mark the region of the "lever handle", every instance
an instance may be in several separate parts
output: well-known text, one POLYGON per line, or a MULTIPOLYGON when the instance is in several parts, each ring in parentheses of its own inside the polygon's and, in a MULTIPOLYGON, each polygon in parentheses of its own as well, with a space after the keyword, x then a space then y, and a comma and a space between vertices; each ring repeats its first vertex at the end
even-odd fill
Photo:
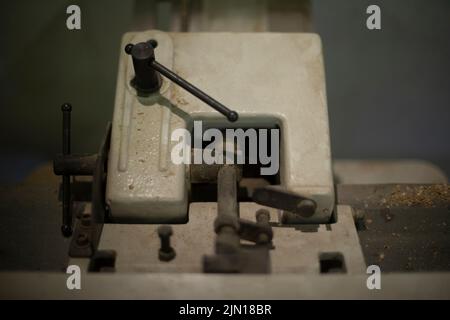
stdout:
POLYGON ((307 198, 285 189, 280 186, 266 186, 268 187, 259 188, 255 189, 252 196, 253 201, 259 204, 274 208, 280 209, 294 213, 298 214, 304 217, 310 217, 315 213, 317 206, 316 202, 314 200, 307 198))
MULTIPOLYGON (((68 174, 64 174, 62 180, 62 195, 63 217, 63 221, 61 229, 62 233, 64 237, 70 237, 72 233, 72 210, 71 187, 70 182, 71 176, 68 174)), ((72 105, 66 103, 61 106, 61 108, 63 115, 63 139, 62 143, 63 147, 63 155, 65 156, 70 155, 71 151, 71 115, 72 105)))
POLYGON ((135 69, 135 77, 132 82, 132 84, 137 90, 139 94, 147 94, 158 91, 161 85, 161 80, 159 74, 161 74, 172 81, 216 110, 226 116, 230 122, 234 122, 238 120, 238 113, 225 106, 207 94, 175 73, 156 61, 155 58, 154 49, 150 42, 143 42, 136 44, 127 44, 125 48, 125 52, 132 56, 134 69, 135 69))

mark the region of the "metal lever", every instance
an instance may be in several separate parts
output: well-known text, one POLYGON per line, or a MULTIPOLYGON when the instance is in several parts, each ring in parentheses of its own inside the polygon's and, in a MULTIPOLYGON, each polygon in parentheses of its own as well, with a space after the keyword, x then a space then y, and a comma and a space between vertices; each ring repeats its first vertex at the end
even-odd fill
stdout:
POLYGON ((276 186, 268 186, 261 188, 255 189, 252 195, 252 198, 256 203, 270 207, 280 209, 294 213, 306 218, 311 216, 315 213, 317 206, 316 202, 314 200, 304 197, 293 192, 288 191, 280 186, 276 186))
MULTIPOLYGON (((61 229, 62 233, 64 237, 70 237, 72 234, 72 203, 70 185, 71 181, 71 176, 68 174, 64 174, 62 181, 62 193, 63 217, 63 221, 61 229)), ((70 147, 71 139, 70 135, 71 133, 71 115, 72 105, 66 103, 61 106, 61 108, 63 115, 63 155, 65 156, 70 155, 71 151, 71 145, 70 147)))
POLYGON ((133 64, 135 71, 135 77, 131 83, 135 87, 139 94, 143 95, 158 91, 161 85, 161 81, 160 74, 161 74, 177 84, 225 116, 230 122, 234 122, 238 120, 238 113, 228 108, 193 85, 156 61, 155 58, 154 49, 150 41, 136 44, 127 44, 125 48, 125 52, 133 57, 133 64))

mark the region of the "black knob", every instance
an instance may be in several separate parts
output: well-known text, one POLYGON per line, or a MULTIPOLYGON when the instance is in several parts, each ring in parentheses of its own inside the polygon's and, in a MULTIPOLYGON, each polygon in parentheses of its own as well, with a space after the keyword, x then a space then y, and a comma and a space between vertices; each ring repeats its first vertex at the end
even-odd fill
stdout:
POLYGON ((126 53, 132 56, 133 64, 135 72, 135 76, 131 82, 132 86, 136 89, 139 95, 147 95, 154 92, 158 91, 161 86, 162 81, 160 76, 151 66, 151 64, 155 59, 154 49, 150 42, 142 42, 137 44, 128 44, 125 48, 126 53))

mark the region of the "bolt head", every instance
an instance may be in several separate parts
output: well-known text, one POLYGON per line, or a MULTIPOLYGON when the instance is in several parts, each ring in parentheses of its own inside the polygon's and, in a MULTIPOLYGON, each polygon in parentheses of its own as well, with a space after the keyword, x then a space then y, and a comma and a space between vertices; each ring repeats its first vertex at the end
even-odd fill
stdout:
POLYGON ((171 246, 168 251, 164 251, 160 249, 159 250, 159 260, 167 262, 172 260, 174 259, 176 255, 175 251, 171 246))
POLYGON ((127 54, 131 54, 132 49, 134 45, 132 44, 127 44, 124 49, 127 54))
POLYGON ((157 230, 159 237, 170 237, 173 233, 172 227, 168 225, 160 225, 157 230))
POLYGON ((85 246, 89 244, 89 239, 88 235, 84 233, 80 233, 77 238, 77 242, 76 240, 77 245, 81 246, 85 246))
POLYGON ((227 117, 230 122, 233 122, 237 121, 239 117, 237 112, 235 111, 231 111, 228 115, 227 117))
POLYGON ((61 230, 62 233, 65 238, 66 236, 66 238, 71 236, 72 234, 72 228, 70 226, 66 225, 62 225, 61 230))
POLYGON ((297 208, 300 214, 306 217, 312 216, 315 212, 316 208, 316 203, 313 201, 308 199, 304 199, 298 203, 297 208))
MULTIPOLYGON (((133 59, 142 60, 146 60, 151 61, 155 60, 155 55, 153 46, 149 43, 145 42, 141 42, 131 46, 128 54, 132 55, 133 59)), ((126 49, 127 51, 127 46, 126 49)))
POLYGON ((67 103, 63 103, 65 104, 62 104, 61 109, 64 113, 64 111, 69 111, 69 113, 72 109, 72 108, 71 104, 67 103))
POLYGON ((257 222, 264 223, 268 223, 270 220, 270 214, 268 210, 266 209, 260 209, 258 210, 257 210, 256 214, 255 214, 257 222))

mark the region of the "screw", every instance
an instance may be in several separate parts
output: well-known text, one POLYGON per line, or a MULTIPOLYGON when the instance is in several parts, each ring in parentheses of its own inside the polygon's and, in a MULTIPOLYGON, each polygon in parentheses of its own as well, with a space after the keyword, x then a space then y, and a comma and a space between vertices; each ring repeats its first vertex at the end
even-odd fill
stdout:
POLYGON ((315 213, 316 209, 316 204, 313 200, 307 199, 303 199, 298 203, 297 208, 299 212, 300 213, 304 216, 307 217, 311 216, 315 213))
POLYGON ((158 228, 158 235, 161 241, 161 247, 159 250, 159 259, 162 261, 169 261, 173 259, 174 259, 176 254, 174 249, 170 246, 170 238, 173 234, 172 227, 168 225, 163 225, 159 227, 158 228))
POLYGON ((70 226, 63 224, 61 227, 61 231, 64 237, 66 237, 66 238, 71 236, 72 234, 72 228, 70 226))
POLYGON ((87 213, 84 213, 81 218, 81 223, 82 225, 87 227, 88 226, 91 224, 91 215, 87 213))
POLYGON ((125 47, 125 51, 127 54, 131 54, 132 49, 134 45, 132 44, 127 44, 125 47))
MULTIPOLYGON (((255 214, 257 223, 264 226, 267 225, 268 227, 270 220, 270 212, 266 209, 258 209, 255 214)), ((260 244, 266 244, 270 242, 270 237, 267 233, 263 232, 258 233, 258 238, 257 243, 260 244)))
POLYGON ((80 233, 77 238, 77 240, 76 242, 78 246, 85 246, 89 244, 89 238, 87 234, 85 233, 80 233))
POLYGON ((270 219, 270 214, 268 210, 266 209, 259 209, 258 211, 257 209, 255 216, 256 214, 256 220, 258 223, 262 223, 266 224, 269 223, 270 219))

